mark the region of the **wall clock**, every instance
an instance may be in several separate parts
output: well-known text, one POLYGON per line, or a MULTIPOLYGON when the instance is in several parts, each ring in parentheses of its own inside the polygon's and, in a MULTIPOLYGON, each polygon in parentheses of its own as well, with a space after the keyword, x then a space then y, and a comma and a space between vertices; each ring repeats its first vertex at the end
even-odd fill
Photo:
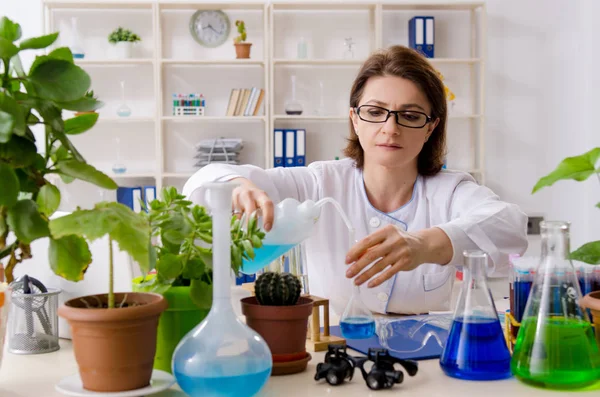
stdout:
POLYGON ((194 13, 190 20, 190 31, 193 37, 200 45, 213 48, 222 45, 229 37, 231 26, 229 17, 222 10, 199 10, 194 13))

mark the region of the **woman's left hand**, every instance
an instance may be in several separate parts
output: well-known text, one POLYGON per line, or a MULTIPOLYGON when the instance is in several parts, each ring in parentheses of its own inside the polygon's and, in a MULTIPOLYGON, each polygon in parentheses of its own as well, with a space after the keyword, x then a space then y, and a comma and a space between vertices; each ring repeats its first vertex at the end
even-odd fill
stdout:
POLYGON ((352 278, 372 263, 376 261, 370 268, 358 276, 355 280, 355 285, 360 285, 372 278, 368 285, 369 289, 375 287, 394 276, 397 272, 413 270, 421 264, 425 263, 426 247, 425 239, 419 235, 405 232, 392 225, 388 225, 364 238, 353 246, 348 253, 346 259, 346 264, 351 264, 346 273, 347 278, 352 278))

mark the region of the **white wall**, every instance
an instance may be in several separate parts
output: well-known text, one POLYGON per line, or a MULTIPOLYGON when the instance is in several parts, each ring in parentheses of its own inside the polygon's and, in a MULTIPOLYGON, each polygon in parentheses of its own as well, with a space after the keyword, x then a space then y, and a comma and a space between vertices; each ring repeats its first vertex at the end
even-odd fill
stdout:
MULTIPOLYGON (((488 40, 486 130, 488 183, 502 198, 520 204, 526 213, 543 215, 547 219, 563 219, 572 221, 572 243, 574 247, 600 235, 600 211, 593 206, 600 200, 600 186, 595 179, 585 183, 561 182, 534 195, 529 194, 539 178, 552 170, 563 157, 579 154, 600 144, 600 133, 595 130, 594 115, 600 103, 594 94, 600 87, 600 78, 596 73, 600 64, 599 55, 594 53, 594 42, 600 35, 594 17, 600 13, 600 3, 593 0, 488 0, 488 40)), ((41 0, 24 0, 14 1, 0 0, 0 15, 6 15, 20 23, 26 37, 42 34, 41 0)), ((530 253, 539 252, 539 241, 532 238, 530 253)), ((25 60, 27 65, 33 58, 30 54, 25 60)))

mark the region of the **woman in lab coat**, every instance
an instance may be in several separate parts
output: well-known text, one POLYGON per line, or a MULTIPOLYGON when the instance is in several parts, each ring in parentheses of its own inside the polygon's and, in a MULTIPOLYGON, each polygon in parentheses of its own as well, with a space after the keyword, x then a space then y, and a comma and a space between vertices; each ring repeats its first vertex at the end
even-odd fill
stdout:
POLYGON ((201 169, 186 183, 183 193, 196 202, 202 202, 199 186, 206 181, 238 180, 242 183, 233 193, 234 208, 247 214, 259 209, 262 214, 265 229, 269 230, 273 221, 273 205, 288 197, 303 201, 331 197, 339 202, 353 224, 358 242, 350 248, 348 230, 334 208, 324 207, 313 234, 305 242, 310 293, 329 298, 335 312, 341 314, 351 294, 354 282, 361 286, 363 302, 374 312, 415 314, 448 309, 456 267, 463 264, 463 250, 481 249, 489 254, 488 275, 506 276, 508 254, 526 251, 526 216, 514 205, 501 201, 489 188, 479 185, 468 173, 442 170, 446 146, 447 107, 444 87, 434 68, 416 51, 398 45, 375 53, 363 64, 350 91, 350 135, 343 160, 313 162, 308 167, 263 169, 248 165, 240 166, 212 164, 201 169))

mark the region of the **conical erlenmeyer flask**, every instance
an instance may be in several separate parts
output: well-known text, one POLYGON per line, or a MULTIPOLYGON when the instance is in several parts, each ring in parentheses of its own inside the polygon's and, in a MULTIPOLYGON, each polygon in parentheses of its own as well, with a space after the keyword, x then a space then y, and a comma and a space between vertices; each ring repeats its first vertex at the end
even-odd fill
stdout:
POLYGON ((449 336, 440 359, 441 368, 449 376, 462 379, 475 380, 494 380, 507 378, 511 376, 510 365, 511 358, 498 317, 492 296, 487 284, 485 272, 487 261, 487 254, 481 251, 465 251, 464 281, 460 293, 449 336))
POLYGON ((516 377, 525 382, 549 388, 563 389, 584 387, 597 381, 600 374, 600 354, 587 313, 578 305, 582 297, 574 267, 569 259, 570 247, 569 224, 565 222, 540 222, 542 242, 542 255, 527 303, 515 345, 511 365, 512 370, 516 377))
POLYGON ((266 343, 262 337, 239 320, 232 307, 230 293, 231 255, 230 251, 231 237, 230 231, 231 213, 231 194, 236 184, 227 182, 204 184, 207 189, 206 201, 212 211, 213 229, 213 301, 211 310, 206 318, 183 338, 174 352, 172 366, 174 374, 180 387, 191 397, 243 397, 256 395, 266 383, 272 371, 272 355, 266 343))
POLYGON ((340 329, 343 337, 349 339, 363 339, 372 337, 375 333, 376 328, 374 318, 370 311, 362 301, 360 294, 360 287, 355 285, 353 288, 353 293, 348 303, 340 320, 340 329))

